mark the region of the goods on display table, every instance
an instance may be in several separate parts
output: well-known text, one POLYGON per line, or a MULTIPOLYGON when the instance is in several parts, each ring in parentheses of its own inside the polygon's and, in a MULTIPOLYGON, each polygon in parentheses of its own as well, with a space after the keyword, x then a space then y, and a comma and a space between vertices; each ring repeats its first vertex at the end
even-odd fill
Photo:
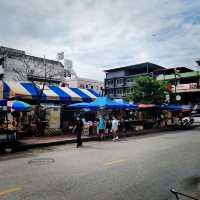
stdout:
POLYGON ((28 104, 21 101, 13 100, 15 101, 8 101, 3 99, 1 100, 0 101, 0 140, 8 140, 8 141, 12 140, 16 140, 16 139, 20 133, 21 135, 25 126, 25 124, 29 124, 29 122, 26 122, 27 118, 27 111, 30 111, 32 108, 32 106, 28 104))

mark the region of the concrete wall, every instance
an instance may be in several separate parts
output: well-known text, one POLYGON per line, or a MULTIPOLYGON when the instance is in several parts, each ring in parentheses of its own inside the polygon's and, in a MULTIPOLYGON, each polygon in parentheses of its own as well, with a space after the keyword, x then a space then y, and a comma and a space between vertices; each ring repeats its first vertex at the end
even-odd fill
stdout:
POLYGON ((0 58, 4 56, 5 57, 3 65, 4 76, 3 77, 4 80, 24 81, 28 81, 28 77, 37 77, 40 79, 44 78, 46 74, 47 79, 58 80, 62 82, 64 81, 64 66, 60 62, 33 56, 28 55, 21 53, 15 53, 9 52, 9 49, 5 49, 2 52, 0 47, 0 58))

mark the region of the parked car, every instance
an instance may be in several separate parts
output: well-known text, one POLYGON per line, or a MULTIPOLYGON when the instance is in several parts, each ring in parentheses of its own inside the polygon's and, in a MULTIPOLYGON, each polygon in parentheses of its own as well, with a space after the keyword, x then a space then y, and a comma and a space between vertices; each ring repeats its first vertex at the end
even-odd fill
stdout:
POLYGON ((187 117, 182 118, 182 122, 183 126, 198 125, 200 125, 200 113, 193 113, 189 116, 185 116, 187 117))

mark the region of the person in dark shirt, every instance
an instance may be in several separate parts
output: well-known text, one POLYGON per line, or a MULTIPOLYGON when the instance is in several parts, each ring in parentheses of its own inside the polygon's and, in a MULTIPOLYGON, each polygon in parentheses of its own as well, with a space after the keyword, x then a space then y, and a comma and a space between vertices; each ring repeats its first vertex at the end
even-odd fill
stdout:
POLYGON ((83 122, 78 116, 75 122, 75 127, 74 128, 75 130, 74 131, 77 137, 77 148, 82 146, 82 140, 81 136, 83 128, 83 122))

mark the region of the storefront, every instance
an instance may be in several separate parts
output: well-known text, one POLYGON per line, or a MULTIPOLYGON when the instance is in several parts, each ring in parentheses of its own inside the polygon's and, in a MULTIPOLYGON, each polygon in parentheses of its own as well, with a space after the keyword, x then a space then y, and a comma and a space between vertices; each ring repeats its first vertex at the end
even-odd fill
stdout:
POLYGON ((200 88, 199 88, 197 83, 190 83, 188 84, 179 84, 175 87, 176 86, 173 86, 172 91, 172 99, 175 103, 176 102, 184 104, 195 104, 200 103, 200 88))

